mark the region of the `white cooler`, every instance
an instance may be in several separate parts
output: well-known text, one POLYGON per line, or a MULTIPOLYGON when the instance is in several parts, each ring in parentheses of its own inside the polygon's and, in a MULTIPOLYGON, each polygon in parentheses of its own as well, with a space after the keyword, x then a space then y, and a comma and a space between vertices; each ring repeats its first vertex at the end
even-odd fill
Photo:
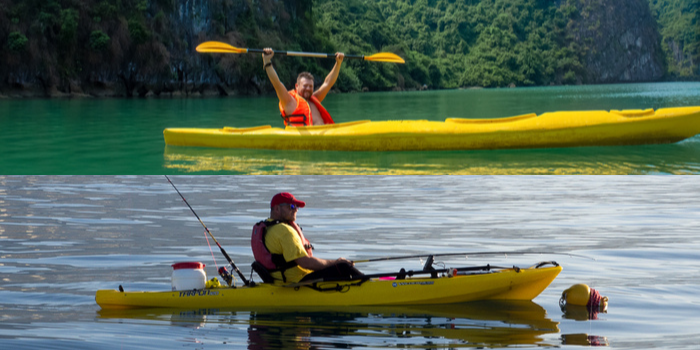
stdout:
POLYGON ((173 268, 172 281, 172 290, 177 291, 199 289, 204 289, 206 285, 206 274, 204 270, 205 264, 198 262, 181 262, 171 265, 173 268))

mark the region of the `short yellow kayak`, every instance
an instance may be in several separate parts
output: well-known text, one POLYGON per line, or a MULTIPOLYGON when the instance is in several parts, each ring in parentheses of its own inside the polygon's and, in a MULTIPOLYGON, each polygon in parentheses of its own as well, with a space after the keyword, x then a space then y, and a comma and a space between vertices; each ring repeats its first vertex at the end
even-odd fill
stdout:
POLYGON ((310 306, 322 307, 374 306, 447 304, 483 300, 531 300, 538 296, 556 277, 563 268, 557 264, 552 262, 539 264, 528 268, 500 268, 490 267, 488 271, 465 274, 454 274, 450 276, 412 277, 390 280, 375 278, 365 281, 321 282, 312 285, 292 286, 283 286, 266 283, 236 288, 222 288, 151 292, 137 291, 99 290, 96 293, 96 303, 104 309, 151 308, 235 308, 242 309, 298 307, 310 306))
POLYGON ((268 125, 248 128, 226 127, 219 129, 183 128, 168 128, 164 130, 165 144, 173 146, 299 150, 381 151, 447 150, 505 149, 655 144, 677 142, 700 133, 700 106, 637 110, 585 111, 552 112, 539 115, 531 114, 499 119, 472 119, 448 118, 444 122, 422 120, 374 121, 364 120, 338 124, 303 127, 274 128, 268 125))

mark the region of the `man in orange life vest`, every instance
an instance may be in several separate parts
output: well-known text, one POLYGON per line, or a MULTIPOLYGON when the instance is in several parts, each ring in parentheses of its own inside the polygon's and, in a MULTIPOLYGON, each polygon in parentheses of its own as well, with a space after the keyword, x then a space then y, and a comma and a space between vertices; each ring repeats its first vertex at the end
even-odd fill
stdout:
POLYGON ((322 279, 326 278, 348 280, 360 279, 365 275, 353 267, 354 263, 342 257, 334 260, 330 260, 314 257, 312 253, 313 247, 304 236, 301 229, 296 223, 296 216, 298 209, 305 207, 305 202, 298 200, 290 193, 284 192, 275 195, 271 201, 271 207, 270 218, 255 225, 252 233, 251 244, 256 262, 266 267, 270 274, 275 280, 292 283, 322 279))
POLYGON ((323 84, 314 93, 314 78, 310 73, 306 72, 300 73, 295 84, 295 90, 288 91, 284 85, 280 80, 271 62, 274 53, 271 48, 265 48, 263 55, 263 66, 275 90, 280 102, 279 106, 285 125, 292 126, 306 126, 315 125, 334 124, 333 120, 321 103, 336 82, 344 56, 344 53, 336 53, 336 62, 332 70, 325 79, 323 84))

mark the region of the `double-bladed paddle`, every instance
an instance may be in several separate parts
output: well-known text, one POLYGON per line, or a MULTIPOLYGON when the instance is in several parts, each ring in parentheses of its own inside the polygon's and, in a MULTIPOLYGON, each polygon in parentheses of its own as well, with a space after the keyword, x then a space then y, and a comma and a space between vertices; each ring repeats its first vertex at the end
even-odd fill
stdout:
MULTIPOLYGON (((238 48, 222 42, 209 41, 200 44, 196 47, 196 51, 202 53, 233 53, 237 54, 248 53, 263 53, 263 49, 238 48)), ((406 62, 396 54, 383 52, 368 56, 360 55, 347 55, 343 56, 348 59, 361 59, 367 61, 384 62, 404 64, 406 62)), ((274 53, 280 55, 308 57, 323 58, 334 58, 336 54, 322 53, 301 52, 293 51, 274 51, 274 53)))

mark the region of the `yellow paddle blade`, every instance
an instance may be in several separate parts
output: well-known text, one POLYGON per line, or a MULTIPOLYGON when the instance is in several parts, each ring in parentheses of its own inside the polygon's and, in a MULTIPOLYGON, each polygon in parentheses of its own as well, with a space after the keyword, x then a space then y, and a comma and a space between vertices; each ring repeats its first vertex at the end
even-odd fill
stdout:
POLYGON ((246 53, 248 49, 243 49, 234 47, 226 43, 213 41, 210 41, 199 44, 196 48, 196 51, 202 53, 246 53))
POLYGON ((383 62, 398 63, 403 64, 405 63, 404 59, 403 59, 397 55, 392 53, 378 53, 373 55, 364 57, 364 60, 371 61, 383 62))

